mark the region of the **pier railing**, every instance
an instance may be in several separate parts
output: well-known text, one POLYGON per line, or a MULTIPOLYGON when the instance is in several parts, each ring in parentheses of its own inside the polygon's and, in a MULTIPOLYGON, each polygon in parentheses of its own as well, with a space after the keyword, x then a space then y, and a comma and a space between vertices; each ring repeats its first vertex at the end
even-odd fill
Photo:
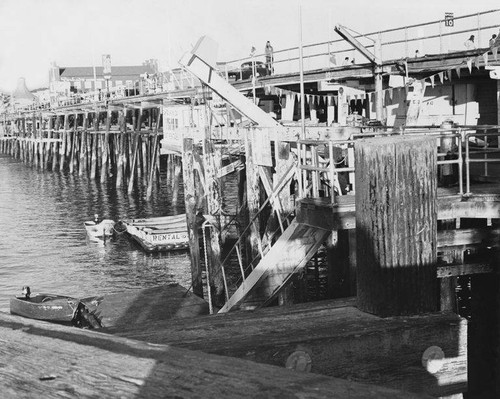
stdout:
POLYGON ((500 126, 464 126, 447 129, 407 129, 406 131, 384 130, 353 135, 349 140, 297 140, 298 156, 299 198, 310 197, 314 198, 325 197, 330 198, 332 204, 336 204, 338 195, 353 194, 355 191, 355 173, 354 148, 356 141, 364 138, 397 135, 425 135, 435 137, 438 150, 438 183, 443 186, 456 186, 458 195, 472 195, 471 184, 472 179, 485 181, 495 179, 500 179, 500 168, 492 174, 490 164, 500 163, 500 126))
MULTIPOLYGON (((382 47, 382 61, 404 58, 415 58, 422 57, 428 54, 439 54, 466 50, 464 43, 472 33, 475 37, 476 48, 489 48, 489 40, 493 34, 498 34, 500 26, 500 9, 495 9, 482 12, 428 22, 361 34, 353 31, 353 36, 369 50, 373 51, 375 41, 380 40, 382 47)), ((360 53, 355 50, 343 39, 334 39, 326 41, 303 45, 303 67, 305 71, 347 65, 353 63, 363 63, 367 62, 360 53)), ((299 47, 292 47, 274 51, 273 71, 269 71, 277 74, 299 72, 299 47)), ((234 75, 238 81, 244 76, 242 65, 250 66, 252 62, 265 61, 265 53, 260 53, 255 55, 227 61, 222 69, 225 73, 234 75)), ((249 49, 253 43, 249 43, 249 49)))

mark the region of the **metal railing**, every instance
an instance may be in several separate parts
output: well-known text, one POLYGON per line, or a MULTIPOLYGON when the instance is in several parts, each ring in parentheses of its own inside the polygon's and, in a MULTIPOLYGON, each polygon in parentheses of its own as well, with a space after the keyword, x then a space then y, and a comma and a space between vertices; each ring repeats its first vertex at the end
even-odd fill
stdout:
MULTIPOLYGON (((353 36, 369 50, 373 49, 375 40, 380 40, 382 47, 382 60, 386 61, 404 58, 414 58, 430 54, 440 54, 450 52, 466 50, 464 43, 470 34, 474 34, 477 48, 484 48, 489 47, 489 40, 492 34, 497 34, 500 27, 500 8, 477 13, 454 17, 453 26, 449 27, 446 18, 429 22, 361 34, 354 31, 353 36)), ((336 39, 322 42, 303 45, 303 66, 305 71, 340 66, 345 64, 345 57, 349 58, 349 65, 354 58, 358 64, 368 62, 343 39, 336 39)), ((273 69, 276 74, 299 72, 299 47, 292 47, 274 51, 273 69)), ((227 74, 232 73, 241 78, 242 72, 242 64, 254 61, 265 61, 265 53, 260 53, 253 56, 230 60, 224 63, 223 72, 227 74)))
POLYGON ((313 198, 324 197, 329 198, 332 204, 337 203, 337 197, 348 191, 352 194, 355 190, 354 148, 356 141, 362 138, 396 135, 423 135, 436 137, 438 174, 438 184, 443 186, 450 185, 444 182, 443 176, 453 177, 452 185, 456 185, 458 189, 457 195, 471 195, 471 179, 500 179, 500 173, 494 177, 489 171, 488 164, 500 162, 500 126, 464 126, 447 129, 410 129, 397 131, 391 129, 352 135, 349 140, 301 140, 297 141, 298 155, 299 198, 313 198), (342 167, 335 166, 334 149, 342 150, 342 167), (342 172, 345 176, 344 187, 339 187, 335 183, 342 172), (471 172, 471 165, 479 165, 483 167, 480 174, 471 172), (328 153, 318 154, 320 147, 328 147, 328 153))

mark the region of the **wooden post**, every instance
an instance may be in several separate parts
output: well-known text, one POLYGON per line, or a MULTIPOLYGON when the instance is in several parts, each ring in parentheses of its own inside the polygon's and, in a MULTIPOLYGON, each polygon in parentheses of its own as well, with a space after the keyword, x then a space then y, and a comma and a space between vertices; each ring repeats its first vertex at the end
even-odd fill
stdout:
POLYGON ((109 145, 109 140, 110 128, 112 112, 108 109, 106 116, 106 122, 104 138, 102 149, 102 160, 100 178, 101 182, 106 180, 108 175, 108 167, 109 159, 108 161, 109 145))
MULTIPOLYGON (((49 158, 50 160, 52 142, 51 141, 47 141, 45 148, 44 163, 44 169, 47 170, 48 168, 49 158)), ((47 129, 47 139, 51 139, 52 138, 52 134, 53 124, 52 116, 49 115, 47 118, 47 123, 46 121, 47 129)))
POLYGON ((119 118, 120 129, 120 133, 116 137, 116 146, 115 150, 117 161, 116 183, 116 187, 122 187, 123 183, 124 175, 124 151, 125 147, 124 143, 126 138, 124 138, 127 133, 126 116, 126 109, 124 109, 123 117, 119 118))
MULTIPOLYGON (((76 112, 74 115, 73 129, 70 132, 69 125, 69 115, 65 116, 65 128, 64 128, 69 140, 69 146, 68 148, 70 152, 69 157, 69 171, 72 175, 74 172, 74 168, 76 160, 75 157, 75 152, 77 137, 77 131, 78 115, 76 112)), ((63 154, 60 156, 63 157, 63 154)))
MULTIPOLYGON (((291 144, 279 141, 275 141, 274 151, 275 149, 275 160, 276 166, 272 181, 273 181, 273 191, 276 190, 277 186, 286 175, 290 168, 293 167, 294 161, 293 155, 290 150, 290 145, 291 144)), ((279 192, 278 198, 279 200, 279 206, 277 218, 280 228, 286 229, 287 225, 286 221, 288 216, 294 209, 294 204, 291 197, 290 189, 291 181, 279 192)), ((292 304, 294 300, 293 288, 290 284, 279 292, 278 299, 280 305, 292 304)), ((273 204, 273 209, 276 209, 273 204)))
POLYGON ((157 168, 157 164, 159 161, 159 139, 158 141, 159 132, 160 118, 158 118, 155 125, 154 132, 154 137, 153 142, 152 155, 150 165, 149 177, 148 182, 146 198, 149 199, 151 198, 152 194, 153 185, 155 181, 156 170, 157 168))
POLYGON ((82 176, 87 169, 86 168, 86 141, 87 131, 89 123, 89 114, 85 111, 83 122, 82 133, 81 131, 80 153, 79 171, 79 175, 82 176))
POLYGON ((39 144, 38 148, 39 154, 39 164, 42 170, 46 169, 45 168, 45 156, 44 143, 44 137, 43 120, 41 114, 40 115, 38 119, 38 132, 39 144))
POLYGON ((249 257, 251 260, 258 256, 262 247, 260 236, 260 225, 259 220, 256 216, 260 206, 260 191, 258 165, 254 164, 253 147, 249 135, 252 133, 246 129, 245 142, 246 164, 247 199, 248 210, 250 223, 251 223, 248 246, 251 253, 249 257))
POLYGON ((436 267, 437 259, 437 153, 435 139, 427 137, 389 137, 358 141, 355 148, 356 170, 356 226, 358 297, 358 306, 361 310, 384 317, 389 316, 418 314, 438 310, 436 267))
POLYGON ((200 260, 199 235, 199 225, 196 219, 198 211, 198 197, 195 180, 194 170, 193 139, 184 138, 183 143, 182 160, 186 215, 189 239, 189 243, 191 263, 192 286, 194 294, 203 298, 202 269, 200 260))
POLYGON ((221 155, 220 150, 216 149, 210 139, 206 138, 204 142, 205 184, 206 184, 207 209, 208 215, 214 217, 216 221, 205 235, 211 239, 206 243, 209 260, 208 258, 209 278, 209 288, 211 291, 213 304, 221 308, 225 302, 225 294, 224 283, 221 260, 221 235, 220 231, 221 227, 220 214, 221 206, 222 202, 219 181, 217 173, 221 166, 221 155))
POLYGON ((56 170, 57 168, 57 164, 59 161, 58 156, 59 158, 59 153, 64 145, 64 142, 60 131, 61 127, 61 119, 60 115, 56 115, 54 130, 54 133, 57 132, 57 135, 53 134, 54 138, 56 135, 57 137, 61 141, 54 144, 54 148, 52 156, 52 170, 56 170))
POLYGON ((172 178, 173 182, 172 201, 172 206, 177 207, 178 205, 178 199, 179 189, 181 177, 181 167, 180 163, 178 159, 175 155, 172 155, 172 162, 174 165, 174 170, 172 178))
POLYGON ((94 114, 94 123, 93 127, 94 133, 93 135, 89 133, 88 138, 89 142, 91 140, 89 144, 89 148, 91 151, 91 167, 90 178, 95 179, 97 175, 97 146, 99 134, 98 135, 99 127, 99 120, 100 114, 97 109, 94 114))

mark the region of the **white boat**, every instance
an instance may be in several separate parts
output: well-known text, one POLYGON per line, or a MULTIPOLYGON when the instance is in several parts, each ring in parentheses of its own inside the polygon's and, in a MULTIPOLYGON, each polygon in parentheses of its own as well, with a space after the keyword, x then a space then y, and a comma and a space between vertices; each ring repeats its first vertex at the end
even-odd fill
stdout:
POLYGON ((186 219, 186 214, 180 215, 148 218, 146 219, 133 219, 120 221, 125 228, 127 232, 145 251, 150 252, 180 250, 185 249, 189 247, 189 243, 186 219))
POLYGON ((90 241, 98 242, 105 241, 113 236, 115 222, 113 220, 105 219, 98 223, 94 221, 88 221, 84 222, 85 228, 90 241))

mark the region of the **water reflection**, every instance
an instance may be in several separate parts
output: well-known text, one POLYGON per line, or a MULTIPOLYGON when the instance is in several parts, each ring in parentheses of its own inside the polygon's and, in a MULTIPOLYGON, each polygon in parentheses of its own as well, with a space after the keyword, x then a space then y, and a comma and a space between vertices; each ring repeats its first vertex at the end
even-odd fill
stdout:
POLYGON ((22 285, 30 285, 33 292, 51 292, 75 296, 88 296, 115 292, 132 288, 153 286, 173 282, 190 287, 189 261, 187 251, 162 254, 146 254, 123 234, 103 245, 88 241, 83 223, 97 213, 103 218, 114 219, 144 217, 174 214, 184 212, 182 202, 175 210, 170 203, 172 198, 163 175, 162 186, 154 192, 152 201, 146 201, 146 187, 142 188, 132 195, 127 194, 127 186, 117 189, 112 178, 105 184, 76 175, 49 171, 40 171, 0 153, 0 310, 9 311, 8 297, 20 292, 22 285))

